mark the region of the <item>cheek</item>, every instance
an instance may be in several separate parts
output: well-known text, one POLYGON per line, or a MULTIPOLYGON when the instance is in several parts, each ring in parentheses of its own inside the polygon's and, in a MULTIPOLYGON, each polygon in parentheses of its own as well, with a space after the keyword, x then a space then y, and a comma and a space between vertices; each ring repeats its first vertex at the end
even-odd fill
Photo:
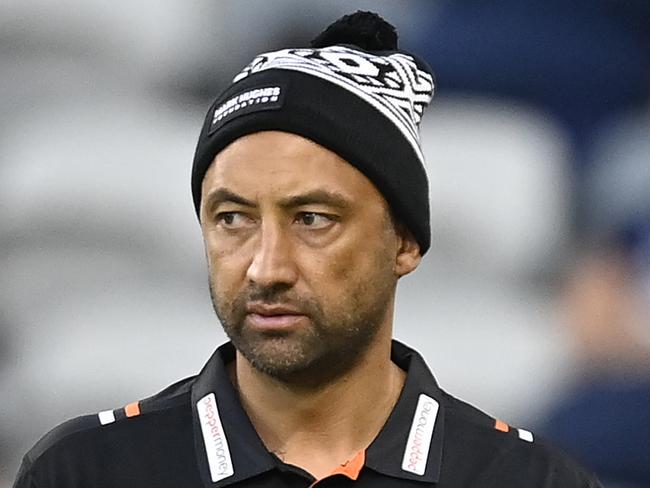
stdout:
POLYGON ((353 246, 349 246, 339 244, 325 249, 321 249, 315 250, 309 249, 301 256, 301 269, 304 271, 303 276, 311 276, 315 279, 319 280, 320 284, 326 283, 337 282, 341 283, 352 275, 355 268, 355 264, 359 261, 353 246))
POLYGON ((238 287, 238 284, 245 278, 247 261, 242 252, 233 252, 233 250, 223 245, 217 245, 208 238, 205 242, 206 254, 211 284, 217 289, 222 292, 238 287))
POLYGON ((379 247, 379 243, 375 241, 376 245, 372 246, 362 240, 353 240, 344 245, 340 245, 330 249, 326 252, 309 253, 301 262, 301 274, 308 281, 311 288, 315 293, 325 289, 329 290, 329 295, 334 297, 350 293, 351 288, 362 287, 369 278, 372 282, 379 275, 385 275, 384 270, 391 269, 388 265, 388 257, 385 249, 379 247))

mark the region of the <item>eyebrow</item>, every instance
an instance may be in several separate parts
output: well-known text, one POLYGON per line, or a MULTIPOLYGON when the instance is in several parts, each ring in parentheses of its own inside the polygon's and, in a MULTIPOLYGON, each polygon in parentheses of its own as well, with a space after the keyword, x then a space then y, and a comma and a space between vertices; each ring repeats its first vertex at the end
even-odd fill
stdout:
MULTIPOLYGON (((323 190, 314 190, 305 193, 286 197, 279 202, 279 205, 284 208, 291 208, 313 204, 323 204, 342 209, 350 206, 348 199, 338 192, 323 190)), ((257 207, 255 202, 245 198, 230 190, 222 187, 214 190, 210 192, 206 200, 206 207, 213 210, 217 205, 228 202, 238 204, 249 207, 257 207)))
POLYGON ((338 208, 346 208, 350 206, 348 199, 341 194, 337 192, 322 190, 314 190, 301 194, 288 197, 280 201, 280 206, 287 208, 297 207, 305 205, 316 204, 322 204, 338 208))
POLYGON ((217 205, 228 202, 239 204, 244 206, 253 207, 256 205, 253 201, 247 199, 225 188, 219 188, 210 192, 206 200, 206 207, 209 209, 214 209, 217 205))

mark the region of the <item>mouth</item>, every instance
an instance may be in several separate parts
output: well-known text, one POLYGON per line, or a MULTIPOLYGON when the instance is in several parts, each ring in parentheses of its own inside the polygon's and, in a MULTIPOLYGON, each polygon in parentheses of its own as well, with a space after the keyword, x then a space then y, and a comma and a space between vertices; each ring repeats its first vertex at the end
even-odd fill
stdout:
POLYGON ((247 307, 247 321, 250 327, 259 331, 289 331, 298 327, 307 320, 307 316, 295 308, 283 305, 252 304, 247 307))

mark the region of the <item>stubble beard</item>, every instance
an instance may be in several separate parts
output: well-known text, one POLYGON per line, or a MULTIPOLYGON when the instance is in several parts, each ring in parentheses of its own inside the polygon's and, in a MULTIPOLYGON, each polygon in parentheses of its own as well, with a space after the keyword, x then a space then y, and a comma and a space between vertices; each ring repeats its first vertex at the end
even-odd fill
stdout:
POLYGON ((237 295, 234 300, 227 298, 210 278, 210 291, 214 309, 226 333, 235 347, 255 369, 283 382, 312 388, 326 384, 353 368, 372 343, 385 320, 395 290, 389 284, 364 282, 328 311, 314 298, 297 296, 294 291, 281 286, 263 288, 252 286, 237 295), (308 318, 308 325, 286 333, 267 333, 256 331, 246 324, 246 307, 252 300, 268 304, 280 304, 293 306, 308 318))

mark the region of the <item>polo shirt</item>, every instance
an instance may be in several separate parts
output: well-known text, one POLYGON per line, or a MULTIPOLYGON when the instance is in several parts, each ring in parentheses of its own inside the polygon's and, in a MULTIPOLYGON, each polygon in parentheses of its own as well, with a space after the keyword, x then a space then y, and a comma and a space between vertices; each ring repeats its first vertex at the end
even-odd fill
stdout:
POLYGON ((152 397, 120 408, 77 418, 60 425, 43 438, 25 455, 14 488, 120 488, 149 487, 161 488, 328 487, 374 487, 500 488, 601 487, 596 479, 564 455, 535 439, 530 432, 512 427, 451 396, 440 389, 421 356, 413 350, 395 341, 392 347, 392 360, 408 374, 397 403, 381 431, 367 448, 319 481, 300 467, 287 464, 266 449, 242 407, 225 366, 235 358, 235 348, 229 343, 220 346, 198 375, 178 382, 152 397))

